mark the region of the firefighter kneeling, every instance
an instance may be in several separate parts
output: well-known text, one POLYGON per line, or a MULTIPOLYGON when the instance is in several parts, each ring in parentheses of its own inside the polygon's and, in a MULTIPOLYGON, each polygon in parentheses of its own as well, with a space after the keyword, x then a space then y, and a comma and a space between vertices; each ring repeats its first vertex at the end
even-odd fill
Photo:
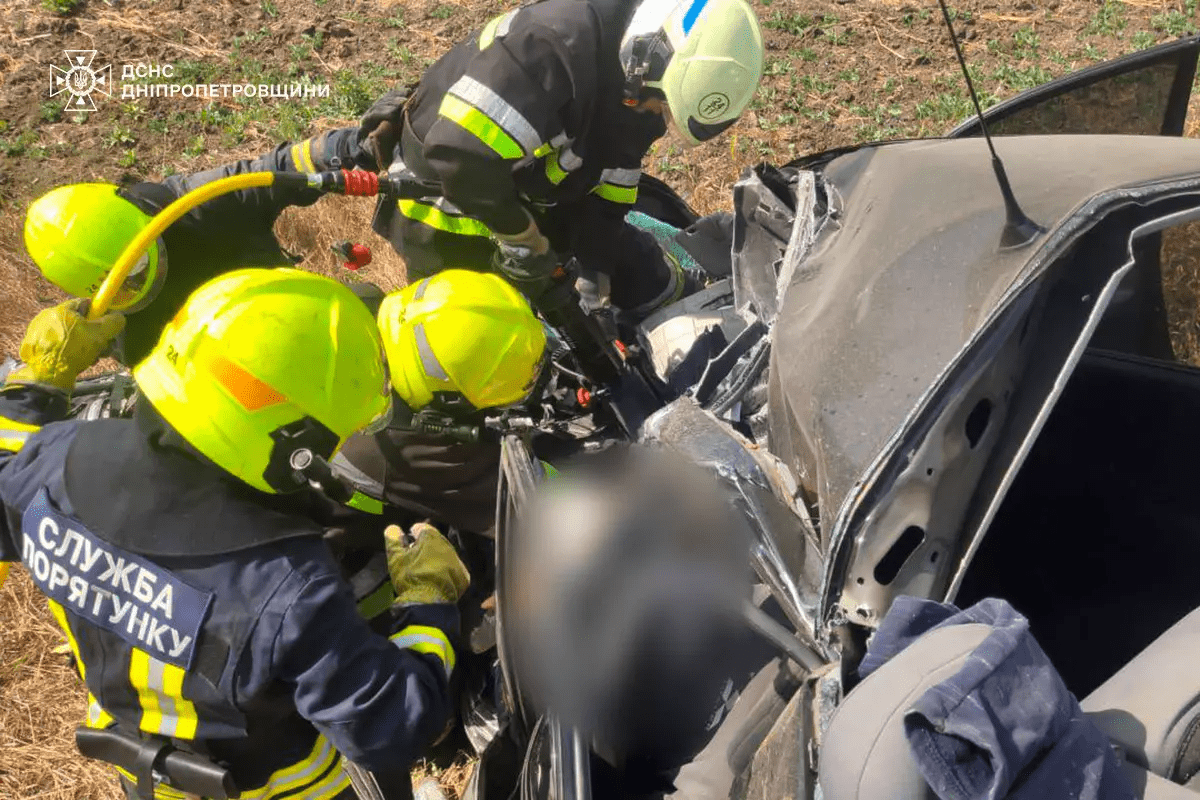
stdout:
POLYGON ((132 420, 51 422, 64 418, 73 381, 121 328, 119 317, 87 322, 77 304, 63 304, 35 317, 21 351, 26 363, 0 392, 0 560, 23 560, 66 634, 89 693, 89 719, 78 740, 87 751, 117 763, 131 798, 234 795, 249 799, 354 797, 342 757, 372 771, 382 787, 409 792, 408 766, 443 727, 449 713, 448 681, 455 664, 456 603, 470 577, 437 530, 422 525, 417 540, 388 537, 396 601, 391 639, 370 632, 315 523, 297 513, 286 494, 308 486, 297 465, 330 459, 351 434, 387 423, 391 396, 377 324, 361 301, 336 281, 293 270, 252 270, 230 272, 198 289, 165 329, 157 346, 133 371, 143 397, 132 420))

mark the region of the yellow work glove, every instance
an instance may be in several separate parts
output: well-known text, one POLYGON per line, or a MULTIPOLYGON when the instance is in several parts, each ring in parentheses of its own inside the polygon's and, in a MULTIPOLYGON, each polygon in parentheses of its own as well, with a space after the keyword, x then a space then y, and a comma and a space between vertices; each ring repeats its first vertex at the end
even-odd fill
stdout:
POLYGON ((105 349, 125 327, 125 317, 117 313, 108 313, 93 321, 85 318, 86 300, 74 299, 40 311, 29 324, 20 348, 20 356, 24 364, 9 374, 8 382, 43 385, 59 389, 70 395, 78 375, 93 364, 105 349))
POLYGON ((470 584, 470 575, 451 544, 433 525, 423 522, 413 525, 407 538, 399 526, 391 525, 386 528, 384 535, 389 574, 396 593, 396 603, 413 604, 457 603, 470 584))

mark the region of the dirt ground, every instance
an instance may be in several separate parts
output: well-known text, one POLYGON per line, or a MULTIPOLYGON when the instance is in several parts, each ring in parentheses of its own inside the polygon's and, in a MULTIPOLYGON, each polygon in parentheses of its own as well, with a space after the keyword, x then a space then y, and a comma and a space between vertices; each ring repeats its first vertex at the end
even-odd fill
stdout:
MULTIPOLYGON (((459 38, 515 2, 370 0, 0 0, 0 354, 15 352, 27 320, 59 296, 35 271, 21 247, 20 229, 28 202, 56 184, 89 180, 124 183, 215 166, 355 120, 388 85, 412 81, 459 38), (121 97, 123 66, 172 66, 172 79, 144 78, 141 83, 329 85, 329 97, 249 98, 121 97), (64 50, 96 50, 92 66, 112 65, 113 96, 94 95, 96 111, 64 111, 65 94, 51 97, 51 65, 65 66, 64 50)), ((806 153, 873 139, 939 135, 970 114, 969 102, 936 4, 925 0, 756 0, 768 47, 765 82, 745 119, 713 144, 686 153, 664 144, 651 153, 647 166, 703 213, 728 207, 730 187, 742 168, 764 160, 781 163, 806 153)), ((83 698, 56 630, 26 576, 17 569, 0 596, 0 799, 114 800, 119 794, 107 771, 75 756, 70 735, 83 713, 83 698)), ((1076 69, 1197 30, 1196 0, 967 0, 952 3, 956 29, 986 105, 1076 69)), ((340 268, 328 245, 341 238, 368 243, 376 257, 363 276, 389 287, 403 284, 403 265, 369 229, 366 201, 332 197, 312 208, 288 210, 277 228, 287 248, 307 256, 305 266, 335 275, 340 268)), ((1164 273, 1176 348, 1189 361, 1200 357, 1196 312, 1200 294, 1200 229, 1195 226, 1168 239, 1164 273)), ((438 773, 451 789, 462 782, 462 765, 438 773)), ((1194 101, 1187 134, 1200 132, 1200 109, 1194 101)))

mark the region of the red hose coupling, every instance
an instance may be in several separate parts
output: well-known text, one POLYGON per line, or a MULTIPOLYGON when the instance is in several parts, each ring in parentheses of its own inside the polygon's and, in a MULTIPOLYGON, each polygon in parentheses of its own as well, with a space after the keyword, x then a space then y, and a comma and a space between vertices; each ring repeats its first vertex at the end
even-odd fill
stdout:
POLYGON ((581 408, 588 408, 590 405, 592 397, 590 391, 585 388, 581 387, 577 389, 576 396, 577 401, 581 408))
POLYGON ((371 263, 372 257, 371 252, 367 246, 357 243, 350 246, 347 256, 347 261, 342 265, 346 268, 355 271, 371 263))
POLYGON ((340 241, 332 244, 331 249, 344 259, 343 267, 350 270, 355 271, 371 263, 372 257, 370 249, 364 245, 347 241, 340 241))
POLYGON ((379 179, 376 173, 363 170, 342 170, 345 183, 345 195, 350 196, 361 196, 366 197, 377 196, 379 189, 379 179))

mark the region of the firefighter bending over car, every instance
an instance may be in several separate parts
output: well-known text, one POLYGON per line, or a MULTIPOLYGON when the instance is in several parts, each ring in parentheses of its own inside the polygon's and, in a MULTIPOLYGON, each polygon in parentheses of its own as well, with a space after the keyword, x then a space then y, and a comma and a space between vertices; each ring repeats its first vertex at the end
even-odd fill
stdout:
POLYGON ((380 201, 372 226, 404 257, 412 281, 451 267, 500 272, 536 304, 558 266, 574 255, 590 287, 588 304, 613 304, 627 323, 637 321, 695 288, 698 283, 647 234, 624 221, 637 198, 641 163, 651 145, 669 130, 684 147, 708 141, 732 125, 749 103, 762 75, 763 40, 754 12, 744 0, 543 0, 503 13, 449 51, 426 72, 416 89, 390 91, 369 110, 360 127, 334 130, 293 145, 287 153, 290 169, 309 172, 354 166, 371 171, 407 172, 440 188, 440 195, 420 200, 380 201))
POLYGON ((408 767, 446 723, 458 620, 455 605, 470 579, 451 547, 431 526, 419 526, 405 542, 393 528, 386 545, 396 596, 390 637, 378 636, 362 620, 316 523, 293 512, 286 495, 307 487, 300 465, 333 456, 350 435, 386 424, 392 407, 378 327, 362 301, 336 281, 291 269, 232 271, 197 290, 164 329, 156 347, 132 372, 142 395, 132 420, 62 421, 77 373, 92 363, 125 323, 116 313, 88 322, 78 300, 44 310, 31 322, 20 352, 24 361, 0 391, 0 558, 22 560, 64 631, 88 690, 88 720, 78 740, 88 753, 117 764, 129 796, 143 800, 209 793, 213 778, 247 798, 353 798, 343 758, 372 771, 382 786, 409 792, 408 767))

